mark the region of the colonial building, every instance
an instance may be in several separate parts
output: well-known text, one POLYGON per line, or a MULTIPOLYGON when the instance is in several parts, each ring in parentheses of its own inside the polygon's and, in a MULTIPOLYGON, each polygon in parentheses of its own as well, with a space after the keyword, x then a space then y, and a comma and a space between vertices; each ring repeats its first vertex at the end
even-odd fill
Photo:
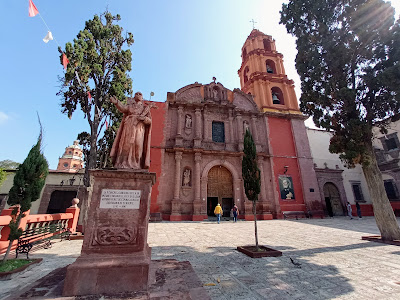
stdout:
MULTIPOLYGON (((163 123, 162 127, 163 137, 152 143, 151 170, 157 172, 159 184, 153 187, 151 212, 153 216, 159 214, 164 220, 202 220, 212 215, 217 202, 221 204, 227 217, 234 203, 238 205, 242 217, 248 220, 252 219, 252 203, 246 199, 241 172, 244 131, 249 128, 256 145, 258 166, 261 171, 261 191, 257 205, 258 219, 281 218, 284 212, 302 212, 308 214, 319 215, 323 213, 319 189, 315 173, 304 122, 305 117, 300 112, 294 90, 293 82, 287 78, 283 64, 283 56, 276 51, 275 42, 271 37, 254 29, 248 37, 242 49, 242 64, 238 72, 242 89, 229 90, 215 80, 209 84, 196 83, 183 87, 174 93, 168 93, 166 103, 159 104, 160 109, 152 112, 153 119, 163 123)), ((153 133, 159 134, 153 126, 153 133)))

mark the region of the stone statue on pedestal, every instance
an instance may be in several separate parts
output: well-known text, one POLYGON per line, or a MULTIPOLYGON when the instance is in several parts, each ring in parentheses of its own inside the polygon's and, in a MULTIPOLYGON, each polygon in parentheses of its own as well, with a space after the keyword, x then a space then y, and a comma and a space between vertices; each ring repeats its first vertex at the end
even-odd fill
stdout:
POLYGON ((113 145, 110 155, 115 168, 148 169, 150 165, 150 137, 152 121, 150 111, 151 106, 143 103, 143 95, 138 91, 133 98, 128 98, 126 106, 114 97, 110 97, 110 101, 115 104, 118 110, 124 114, 123 118, 113 145))

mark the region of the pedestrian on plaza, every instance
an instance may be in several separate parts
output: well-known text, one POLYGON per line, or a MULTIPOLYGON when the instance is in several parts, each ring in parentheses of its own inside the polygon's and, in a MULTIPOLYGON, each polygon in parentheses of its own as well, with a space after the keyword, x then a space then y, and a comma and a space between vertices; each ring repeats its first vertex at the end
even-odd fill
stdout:
POLYGON ((217 217, 217 221, 219 225, 221 217, 223 213, 223 212, 222 208, 219 203, 218 203, 214 210, 214 213, 217 217))
POLYGON ((350 219, 353 219, 352 214, 352 210, 351 205, 348 201, 347 203, 347 209, 348 217, 349 215, 350 219))
POLYGON ((237 219, 239 212, 237 205, 235 204, 232 209, 233 217, 233 221, 236 222, 237 222, 237 219))
POLYGON ((356 203, 357 214, 359 218, 362 218, 361 208, 359 203, 357 200, 356 203))

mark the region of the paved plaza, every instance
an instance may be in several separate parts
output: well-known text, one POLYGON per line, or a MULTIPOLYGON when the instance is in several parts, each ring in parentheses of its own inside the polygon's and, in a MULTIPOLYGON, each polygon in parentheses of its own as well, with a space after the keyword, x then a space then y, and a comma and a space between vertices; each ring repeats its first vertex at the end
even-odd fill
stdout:
MULTIPOLYGON (((152 259, 174 259, 180 261, 189 261, 208 293, 211 299, 308 299, 400 299, 400 247, 361 240, 361 236, 379 234, 373 217, 350 220, 344 217, 329 219, 281 220, 258 221, 259 243, 283 252, 282 257, 252 259, 237 251, 235 247, 254 243, 254 222, 240 222, 224 221, 219 224, 210 221, 198 222, 171 222, 149 223, 149 244, 152 248, 152 259), (290 258, 301 266, 297 266, 292 263, 290 258)), ((79 254, 82 241, 64 241, 55 243, 51 249, 43 249, 32 254, 32 258, 40 257, 44 259, 40 265, 20 275, 14 280, 0 282, 0 299, 12 299, 12 292, 25 290, 37 280, 55 269, 63 267, 73 262, 79 254)))

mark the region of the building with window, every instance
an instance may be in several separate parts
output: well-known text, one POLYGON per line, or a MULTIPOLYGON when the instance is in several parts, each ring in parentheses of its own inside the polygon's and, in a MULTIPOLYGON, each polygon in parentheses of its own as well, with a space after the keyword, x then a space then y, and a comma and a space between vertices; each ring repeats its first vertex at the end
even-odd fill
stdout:
POLYGON ((214 207, 219 203, 223 206, 224 216, 228 216, 234 204, 239 207, 240 215, 249 221, 253 218, 251 201, 246 200, 241 173, 244 134, 247 129, 251 132, 256 145, 258 166, 261 172, 261 191, 257 205, 258 219, 281 218, 284 212, 302 212, 304 216, 308 214, 321 215, 323 211, 317 179, 314 168, 304 122, 305 118, 299 110, 292 80, 288 79, 285 73, 282 54, 277 52, 273 38, 254 29, 247 38, 242 48, 242 63, 238 72, 242 89, 229 90, 215 79, 209 84, 194 83, 168 94, 166 103, 157 104, 160 109, 152 111, 153 121, 151 163, 150 171, 157 172, 157 182, 152 191, 151 214, 166 220, 202 220, 214 215, 214 207), (157 142, 153 139, 153 134, 157 134, 157 142))

